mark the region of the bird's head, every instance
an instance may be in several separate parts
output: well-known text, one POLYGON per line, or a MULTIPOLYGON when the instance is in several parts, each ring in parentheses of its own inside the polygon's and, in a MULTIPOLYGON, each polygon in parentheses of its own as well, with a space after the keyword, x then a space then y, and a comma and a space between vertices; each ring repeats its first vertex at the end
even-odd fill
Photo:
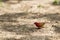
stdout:
POLYGON ((38 24, 38 22, 34 22, 34 24, 38 24))

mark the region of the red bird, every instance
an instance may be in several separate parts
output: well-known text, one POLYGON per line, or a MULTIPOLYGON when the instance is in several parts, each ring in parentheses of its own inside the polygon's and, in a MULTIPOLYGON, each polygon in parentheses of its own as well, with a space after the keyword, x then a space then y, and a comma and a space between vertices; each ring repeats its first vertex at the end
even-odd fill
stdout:
POLYGON ((43 27, 45 23, 43 22, 35 22, 33 23, 37 26, 35 27, 38 27, 38 29, 43 28, 43 27))

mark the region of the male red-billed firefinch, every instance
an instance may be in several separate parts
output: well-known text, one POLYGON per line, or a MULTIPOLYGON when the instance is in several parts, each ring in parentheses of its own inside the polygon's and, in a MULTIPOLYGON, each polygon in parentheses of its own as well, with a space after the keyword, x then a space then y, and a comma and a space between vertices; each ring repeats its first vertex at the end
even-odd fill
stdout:
POLYGON ((34 23, 38 29, 43 28, 43 27, 45 23, 46 22, 34 22, 34 23))

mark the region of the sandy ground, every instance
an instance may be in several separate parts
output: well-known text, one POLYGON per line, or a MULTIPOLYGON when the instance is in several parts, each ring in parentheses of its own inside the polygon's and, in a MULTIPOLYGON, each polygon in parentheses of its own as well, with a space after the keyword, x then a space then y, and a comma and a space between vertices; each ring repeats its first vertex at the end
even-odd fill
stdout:
POLYGON ((0 8, 0 40, 60 40, 60 5, 54 5, 52 4, 53 0, 38 0, 36 1, 20 1, 19 3, 13 4, 6 2, 8 3, 2 3, 2 6, 0 8), (36 27, 33 23, 37 21, 38 22, 47 22, 44 26, 44 28, 40 29, 36 29, 36 27))

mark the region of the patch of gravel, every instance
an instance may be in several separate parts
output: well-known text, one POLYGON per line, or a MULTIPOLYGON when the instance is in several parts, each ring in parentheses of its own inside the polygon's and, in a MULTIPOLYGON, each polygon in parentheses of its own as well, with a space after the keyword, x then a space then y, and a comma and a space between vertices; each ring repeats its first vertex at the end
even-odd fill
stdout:
POLYGON ((1 40, 50 40, 54 37, 50 36, 25 36, 27 37, 23 37, 19 39, 13 38, 4 38, 1 40))
POLYGON ((60 18, 59 20, 60 16, 60 5, 54 5, 52 4, 53 0, 44 0, 46 1, 42 0, 37 0, 39 1, 36 0, 34 1, 20 1, 20 2, 15 4, 7 3, 2 3, 2 6, 0 8, 0 40, 60 40, 60 18), (38 22, 47 22, 44 26, 44 28, 38 30, 37 28, 36 30, 36 27, 33 23, 37 21, 38 22))
MULTIPOLYGON (((19 40, 57 40, 57 38, 53 36, 29 36, 25 37, 23 37, 19 40)), ((58 38, 58 40, 59 40, 59 39, 58 38)))
POLYGON ((59 40, 59 37, 59 36, 58 36, 54 37, 56 36, 25 36, 27 37, 18 38, 20 39, 12 38, 4 38, 1 40, 59 40), (58 37, 57 39, 56 37, 57 37, 58 37))
POLYGON ((9 32, 16 32, 14 33, 18 34, 22 35, 20 34, 25 35, 30 35, 30 33, 37 31, 37 29, 33 27, 32 28, 27 25, 28 24, 24 25, 16 25, 8 24, 10 25, 4 24, 6 25, 2 25, 0 28, 1 30, 9 32))
POLYGON ((3 3, 1 8, 3 8, 1 10, 6 13, 18 13, 22 12, 26 12, 30 13, 28 12, 33 13, 40 13, 44 14, 49 13, 47 14, 52 13, 58 13, 56 12, 60 13, 60 6, 56 6, 52 5, 51 1, 52 2, 54 1, 52 0, 45 0, 47 1, 41 0, 37 0, 39 1, 22 1, 16 4, 13 4, 3 3), (42 5, 39 7, 37 6, 42 5))

